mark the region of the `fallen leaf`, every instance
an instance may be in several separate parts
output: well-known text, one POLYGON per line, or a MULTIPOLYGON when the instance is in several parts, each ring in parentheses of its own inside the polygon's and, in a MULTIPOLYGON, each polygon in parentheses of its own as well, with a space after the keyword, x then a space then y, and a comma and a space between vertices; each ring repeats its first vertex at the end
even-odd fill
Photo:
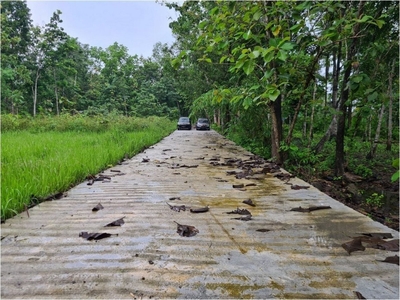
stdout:
POLYGON ((174 221, 177 225, 177 233, 181 236, 187 237, 191 237, 199 233, 199 230, 197 229, 193 226, 188 225, 184 225, 180 224, 175 221, 174 221))
POLYGON ((354 291, 353 292, 357 298, 358 299, 366 299, 360 292, 354 291))
POLYGON ((232 214, 247 215, 251 215, 250 211, 246 210, 248 209, 243 209, 237 208, 237 209, 230 212, 227 212, 227 214, 232 214))
POLYGON ((94 211, 100 211, 98 210, 104 209, 104 208, 101 203, 99 203, 94 207, 92 209, 92 211, 96 212, 94 211))
POLYGON ((296 190, 305 189, 307 189, 311 186, 305 186, 295 185, 291 185, 291 189, 296 190))
POLYGON ((383 262, 395 264, 399 265, 399 256, 395 255, 395 256, 386 257, 385 260, 379 260, 377 261, 383 262))
POLYGON ((236 189, 240 189, 244 187, 244 184, 242 183, 240 184, 233 184, 232 187, 236 189))
POLYGON ((234 171, 226 171, 226 174, 229 175, 234 175, 238 172, 234 171))
POLYGON ((242 202, 244 203, 254 207, 256 206, 251 199, 247 199, 242 202))
POLYGON ((123 218, 121 218, 106 225, 103 227, 110 227, 117 226, 121 226, 125 223, 124 222, 123 218))
POLYGON ((395 239, 390 241, 385 241, 381 243, 378 243, 378 248, 383 250, 392 251, 399 251, 399 239, 395 239))
POLYGON ((184 205, 176 206, 170 205, 168 202, 167 205, 171 208, 169 209, 173 210, 177 212, 180 212, 182 209, 182 211, 186 211, 186 206, 184 205))
POLYGON ((301 206, 297 208, 293 208, 289 211, 307 212, 315 211, 316 210, 327 209, 331 209, 331 207, 329 206, 311 206, 308 208, 302 208, 301 206))
POLYGON ((191 214, 192 213, 202 213, 207 212, 209 211, 209 207, 207 206, 202 208, 198 208, 190 209, 191 214))
POLYGON ((344 242, 341 246, 347 251, 349 255, 353 252, 356 251, 364 251, 365 249, 361 242, 361 239, 357 238, 345 243, 344 242))
POLYGON ((100 176, 95 178, 94 181, 98 181, 111 180, 111 177, 102 175, 100 176))
MULTIPOLYGON (((96 233, 80 232, 79 235, 79 237, 81 237, 87 240, 98 240, 109 237, 113 234, 107 233, 96 233)), ((117 233, 116 235, 118 235, 117 233)))
POLYGON ((371 237, 377 237, 385 239, 389 238, 393 238, 392 234, 390 233, 362 233, 362 235, 363 235, 371 237))

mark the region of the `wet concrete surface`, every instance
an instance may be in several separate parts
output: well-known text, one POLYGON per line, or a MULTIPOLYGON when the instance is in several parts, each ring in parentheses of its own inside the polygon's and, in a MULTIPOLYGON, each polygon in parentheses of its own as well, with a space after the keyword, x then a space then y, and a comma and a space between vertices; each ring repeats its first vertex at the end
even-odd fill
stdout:
MULTIPOLYGON (((71 189, 63 199, 43 203, 29 210, 29 218, 26 212, 6 221, 1 227, 1 298, 49 299, 60 298, 90 299, 94 298, 107 299, 208 298, 319 299, 355 299, 355 290, 368 299, 399 299, 399 266, 378 261, 399 253, 370 248, 348 254, 340 245, 361 233, 377 232, 392 233, 394 240, 399 238, 398 232, 372 220, 338 202, 314 188, 296 190, 270 173, 258 175, 248 179, 238 179, 226 173, 237 169, 231 166, 212 166, 213 161, 223 162, 230 158, 250 159, 252 154, 213 131, 198 132, 193 130, 175 132, 144 152, 104 172, 112 180, 96 181, 91 186, 85 182, 71 189), (190 237, 179 236, 175 222, 196 227, 200 233, 190 237), (88 241, 78 236, 82 231, 114 234, 106 239, 88 241), (253 218, 248 221, 235 220, 236 215, 227 213, 238 208, 250 210, 253 218), (322 206, 332 207, 307 213, 289 211, 295 207, 322 206), (207 213, 190 214, 189 207, 196 208, 209 206, 207 213), (125 223, 119 227, 103 226, 122 217, 125 223), (185 205, 189 209, 178 212, 171 210, 167 205, 185 205), (232 188, 234 184, 256 184, 242 189, 232 188), (251 207, 241 202, 250 198, 257 206, 251 207), (92 213, 92 208, 100 202, 104 209, 92 213), (168 200, 178 196, 181 200, 168 200)), ((288 183, 309 186, 306 182, 292 177, 288 183)))

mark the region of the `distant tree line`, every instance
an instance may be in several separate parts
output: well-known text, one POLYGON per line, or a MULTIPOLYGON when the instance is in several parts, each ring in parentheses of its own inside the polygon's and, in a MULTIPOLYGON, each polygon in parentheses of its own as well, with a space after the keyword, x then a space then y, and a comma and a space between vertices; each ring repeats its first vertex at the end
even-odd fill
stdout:
POLYGON ((80 43, 77 38, 72 38, 62 27, 62 12, 58 10, 54 12, 48 23, 43 26, 33 26, 29 9, 25 1, 2 1, 1 6, 1 113, 26 114, 34 116, 38 114, 58 115, 63 112, 93 114, 103 114, 114 112, 130 116, 140 116, 159 115, 175 117, 179 116, 181 106, 184 100, 171 73, 175 72, 169 62, 172 57, 171 49, 158 42, 154 47, 152 57, 147 58, 130 55, 126 47, 116 42, 105 49, 80 43))

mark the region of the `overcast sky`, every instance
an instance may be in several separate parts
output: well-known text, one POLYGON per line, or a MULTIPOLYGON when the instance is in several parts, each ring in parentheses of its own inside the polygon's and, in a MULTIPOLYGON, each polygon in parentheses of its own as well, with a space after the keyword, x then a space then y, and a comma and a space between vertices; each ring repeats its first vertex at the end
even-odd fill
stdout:
POLYGON ((172 44, 174 40, 169 24, 173 20, 177 19, 178 13, 160 4, 150 0, 144 1, 137 1, 133 0, 123 1, 114 0, 108 1, 49 1, 28 0, 27 4, 30 9, 33 25, 38 25, 42 26, 48 23, 53 14, 58 8, 62 13, 60 18, 64 21, 61 25, 67 34, 84 44, 105 48, 116 42, 127 47, 131 55, 142 55, 147 58, 152 55, 153 46, 158 42, 172 44))

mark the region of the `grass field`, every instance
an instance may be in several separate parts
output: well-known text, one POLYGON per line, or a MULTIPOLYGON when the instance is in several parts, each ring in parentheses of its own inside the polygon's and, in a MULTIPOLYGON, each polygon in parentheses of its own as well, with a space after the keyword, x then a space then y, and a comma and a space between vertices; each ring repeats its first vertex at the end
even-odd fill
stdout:
POLYGON ((118 122, 93 120, 78 119, 52 118, 46 121, 35 121, 27 125, 26 121, 14 125, 15 130, 6 122, 7 129, 3 131, 3 122, 2 124, 1 147, 1 219, 4 220, 22 211, 28 206, 56 193, 63 192, 84 180, 90 174, 94 175, 107 168, 118 163, 123 158, 130 158, 144 149, 154 144, 173 131, 176 123, 163 118, 127 119, 118 122))

